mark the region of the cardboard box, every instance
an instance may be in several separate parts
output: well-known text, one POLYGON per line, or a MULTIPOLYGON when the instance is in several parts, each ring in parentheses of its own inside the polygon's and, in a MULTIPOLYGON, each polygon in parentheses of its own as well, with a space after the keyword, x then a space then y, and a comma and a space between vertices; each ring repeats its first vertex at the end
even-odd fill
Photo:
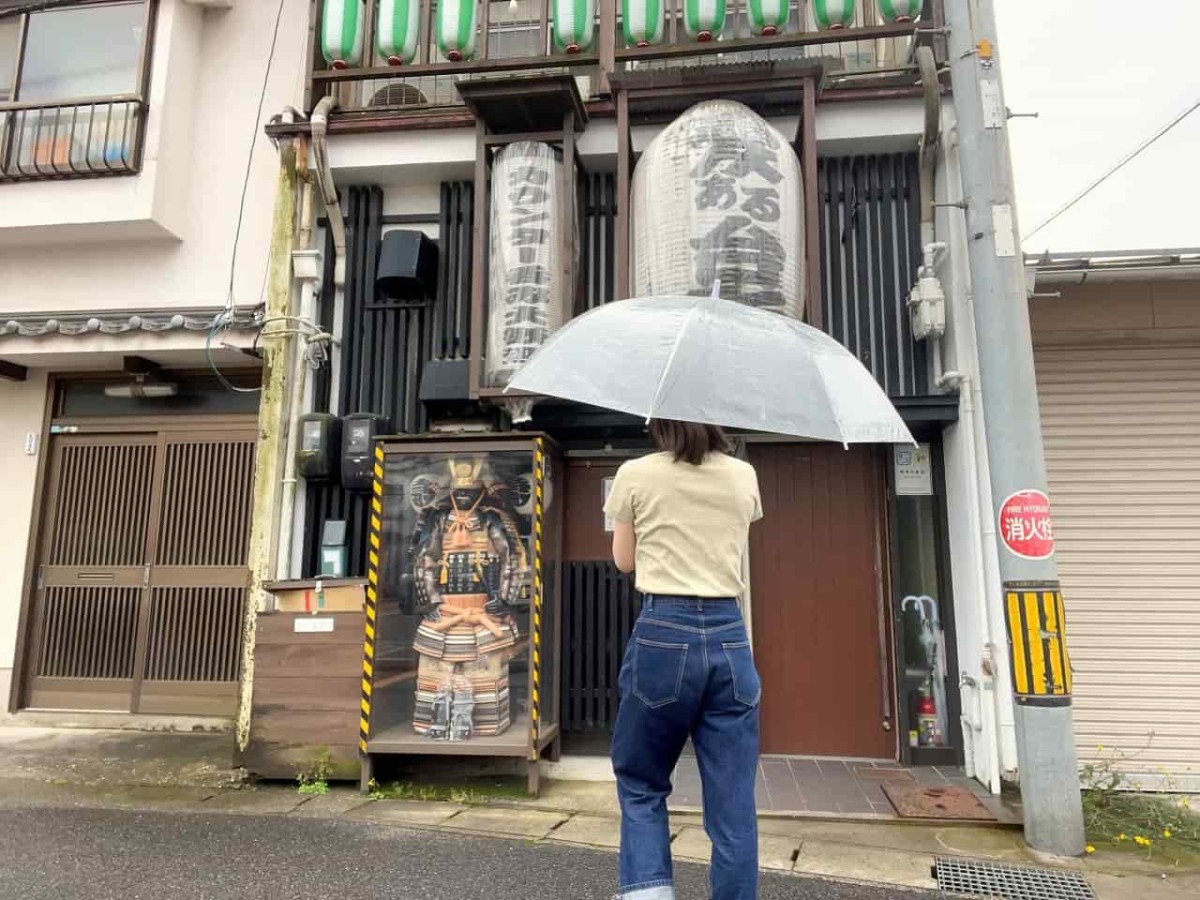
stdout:
POLYGON ((357 612, 362 611, 365 601, 365 580, 353 579, 319 579, 302 581, 278 582, 264 586, 275 597, 275 611, 289 613, 312 613, 357 612))

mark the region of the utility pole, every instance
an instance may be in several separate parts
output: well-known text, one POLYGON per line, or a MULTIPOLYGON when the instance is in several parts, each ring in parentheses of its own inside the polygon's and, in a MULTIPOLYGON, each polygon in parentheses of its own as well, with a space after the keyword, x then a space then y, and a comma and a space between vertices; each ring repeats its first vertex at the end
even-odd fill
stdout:
POLYGON ((949 62, 956 115, 979 363, 979 379, 986 430, 1001 576, 1013 666, 1014 712, 1026 842, 1035 850, 1068 857, 1083 854, 1085 842, 1072 712, 1070 666, 1065 647, 1062 599, 1055 562, 1022 254, 1016 218, 1006 112, 1002 90, 993 0, 944 0, 949 62))

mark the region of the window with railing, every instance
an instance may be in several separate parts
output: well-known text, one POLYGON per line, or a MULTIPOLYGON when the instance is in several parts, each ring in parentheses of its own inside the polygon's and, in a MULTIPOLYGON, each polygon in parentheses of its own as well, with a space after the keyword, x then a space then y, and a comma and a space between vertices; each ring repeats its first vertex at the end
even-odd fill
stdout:
POLYGON ((145 115, 145 93, 155 0, 116 0, 57 6, 25 4, 6 11, 0 3, 0 181, 129 174, 139 171, 145 115))
POLYGON ((315 0, 319 18, 313 57, 313 98, 335 95, 342 110, 381 113, 459 105, 455 82, 504 72, 564 70, 581 77, 583 92, 602 92, 607 73, 620 70, 714 65, 788 59, 820 59, 833 78, 877 77, 915 72, 911 50, 919 26, 937 26, 941 0, 779 0, 777 4, 736 0, 708 3, 698 0, 431 0, 414 0, 415 8, 402 0, 315 0), (578 21, 579 11, 591 9, 592 17, 578 21))

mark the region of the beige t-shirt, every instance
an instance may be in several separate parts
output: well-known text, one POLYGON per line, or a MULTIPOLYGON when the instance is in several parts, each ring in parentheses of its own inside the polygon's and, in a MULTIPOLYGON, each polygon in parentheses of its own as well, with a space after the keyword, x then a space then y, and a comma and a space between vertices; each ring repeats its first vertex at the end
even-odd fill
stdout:
POLYGON ((643 593, 708 597, 739 597, 745 592, 741 567, 750 523, 763 517, 756 473, 752 465, 724 454, 712 453, 698 466, 675 461, 673 454, 657 453, 624 463, 617 472, 604 512, 620 522, 633 523, 636 537, 636 587, 643 593))

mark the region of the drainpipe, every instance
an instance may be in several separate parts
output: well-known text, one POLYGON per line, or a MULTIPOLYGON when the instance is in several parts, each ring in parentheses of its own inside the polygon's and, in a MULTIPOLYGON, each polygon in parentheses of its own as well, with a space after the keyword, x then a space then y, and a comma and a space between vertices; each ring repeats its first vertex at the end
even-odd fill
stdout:
MULTIPOLYGON (((994 526, 990 526, 991 517, 982 515, 982 509, 991 509, 991 495, 986 456, 978 451, 985 445, 975 432, 983 425, 976 411, 978 387, 976 379, 967 377, 960 380, 961 414, 965 447, 963 451, 969 466, 969 479, 974 482, 975 490, 968 491, 968 516, 976 539, 972 540, 975 606, 984 639, 981 663, 982 677, 977 681, 964 673, 961 683, 973 689, 979 714, 978 730, 989 761, 987 780, 989 790, 994 794, 1000 794, 1000 749, 997 734, 997 711, 999 700, 995 686, 995 647, 987 597, 989 584, 997 583, 986 574, 998 569, 998 562, 995 558, 994 526), (984 693, 991 693, 991 702, 985 701, 984 693), (990 547, 992 559, 987 559, 990 547)), ((975 724, 964 721, 964 726, 975 728, 975 724)))
MULTIPOLYGON (((976 540, 972 540, 976 608, 984 639, 981 665, 983 677, 979 681, 963 673, 959 686, 972 689, 979 712, 975 717, 962 715, 963 737, 974 751, 977 731, 989 758, 987 782, 992 794, 1000 793, 999 742, 996 737, 998 700, 994 686, 995 648, 987 594, 990 585, 1000 583, 984 574, 998 574, 994 528, 980 510, 991 508, 990 482, 983 440, 975 434, 984 425, 976 413, 977 382, 954 371, 944 372, 941 335, 935 333, 930 335, 935 386, 942 390, 960 387, 961 414, 969 479, 977 488, 968 492, 968 515, 976 540), (981 694, 986 691, 992 693, 992 703, 985 702, 981 694)), ((947 251, 946 243, 937 241, 935 225, 935 181, 941 113, 941 86, 932 48, 923 46, 916 49, 916 59, 921 78, 924 104, 924 125, 919 154, 920 238, 924 256, 921 276, 936 280, 935 271, 938 253, 947 251)), ((969 301, 964 314, 953 316, 958 347, 974 347, 974 331, 964 336, 963 326, 970 309, 969 301)), ((974 755, 964 752, 974 777, 974 755)))
MULTIPOLYGON (((941 113, 940 83, 934 54, 929 46, 920 46, 915 52, 922 85, 924 106, 924 125, 919 150, 920 243, 923 251, 923 265, 918 275, 919 281, 931 279, 938 294, 942 293, 940 285, 936 283, 936 253, 945 250, 945 245, 936 242, 935 216, 935 180, 941 113)), ((940 334, 934 333, 929 336, 934 373, 934 382, 940 389, 944 377, 940 334)))
POLYGON ((338 197, 328 160, 326 139, 329 115, 337 104, 336 97, 326 96, 319 101, 310 118, 311 136, 311 150, 323 204, 325 208, 333 240, 335 253, 334 272, 335 290, 341 290, 345 282, 346 256, 346 231, 338 197))
POLYGON ((299 420, 304 400, 308 371, 308 343, 313 336, 300 330, 309 322, 316 332, 316 299, 321 271, 321 251, 312 246, 314 212, 313 199, 314 191, 312 173, 305 172, 301 200, 298 249, 292 253, 293 276, 299 287, 299 299, 296 322, 292 323, 297 332, 293 338, 289 401, 287 409, 288 422, 284 461, 283 493, 278 525, 276 579, 282 581, 291 578, 294 542, 292 538, 298 485, 296 451, 299 440, 299 420))
MULTIPOLYGON (((313 227, 315 208, 313 203, 314 183, 325 209, 334 247, 334 273, 335 309, 340 303, 340 293, 344 287, 346 263, 346 234, 344 220, 328 160, 326 139, 329 115, 336 105, 335 97, 327 96, 319 101, 310 118, 311 136, 309 150, 312 165, 307 175, 303 192, 298 242, 300 249, 293 254, 294 274, 301 290, 296 327, 309 323, 316 334, 316 299, 321 273, 321 251, 313 246, 313 227)), ((293 535, 298 479, 296 469, 296 451, 299 441, 299 418, 303 405, 309 368, 307 354, 300 345, 298 335, 293 359, 288 425, 285 451, 283 489, 278 535, 277 578, 283 580, 291 577, 294 544, 293 535)))
MULTIPOLYGON (((996 646, 995 636, 1004 625, 993 621, 991 611, 1002 609, 995 521, 990 514, 992 503, 990 472, 986 449, 985 423, 981 414, 982 390, 976 378, 949 371, 937 386, 945 388, 957 386, 960 392, 960 417, 968 479, 975 487, 968 492, 967 509, 972 539, 975 608, 983 640, 980 664, 983 677, 977 681, 964 673, 963 683, 978 694, 980 737, 989 759, 987 782, 991 793, 998 794, 1001 788, 1002 729, 1005 725, 1005 700, 999 689, 1001 670, 1007 663, 1004 649, 996 646)), ((955 267, 963 273, 962 302, 957 308, 952 322, 962 368, 969 373, 978 370, 971 275, 965 259, 958 259, 955 267)), ((946 204, 961 211, 959 235, 966 235, 965 214, 959 202, 946 204)))

